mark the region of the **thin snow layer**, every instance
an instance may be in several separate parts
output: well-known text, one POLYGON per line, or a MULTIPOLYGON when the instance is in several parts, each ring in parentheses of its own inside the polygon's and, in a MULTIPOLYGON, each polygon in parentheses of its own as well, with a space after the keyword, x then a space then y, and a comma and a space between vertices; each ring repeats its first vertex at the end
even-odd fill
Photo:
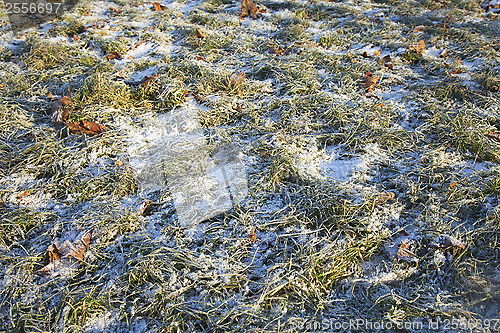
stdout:
MULTIPOLYGON (((263 281, 279 281, 284 269, 279 268, 282 258, 276 255, 281 240, 289 238, 303 245, 318 241, 317 231, 303 226, 287 228, 279 234, 261 229, 256 231, 257 241, 251 245, 246 237, 252 230, 248 225, 266 225, 286 209, 278 195, 259 203, 255 216, 248 217, 242 239, 236 239, 234 232, 239 227, 235 218, 227 222, 216 232, 211 231, 218 222, 199 222, 228 210, 245 198, 248 191, 246 157, 238 148, 224 149, 209 157, 207 153, 207 144, 196 115, 202 107, 191 99, 185 105, 167 114, 145 114, 139 119, 123 119, 115 122, 119 129, 129 134, 125 156, 134 171, 142 191, 136 196, 123 197, 115 206, 109 202, 76 204, 78 195, 71 195, 62 203, 43 191, 35 191, 20 195, 27 188, 36 187, 39 181, 25 173, 13 174, 2 179, 2 188, 12 192, 6 199, 9 204, 40 210, 51 210, 78 223, 86 223, 88 213, 110 207, 119 211, 135 211, 140 204, 156 190, 165 188, 166 183, 172 193, 173 204, 166 205, 150 216, 140 216, 140 231, 125 236, 117 234, 112 244, 101 250, 121 265, 103 268, 100 274, 109 279, 106 287, 115 288, 114 281, 120 277, 128 258, 125 253, 133 241, 158 245, 159 250, 172 245, 168 233, 170 220, 179 219, 182 226, 190 226, 182 231, 186 245, 183 249, 198 256, 193 259, 201 270, 182 275, 174 272, 168 276, 168 289, 181 290, 187 281, 199 281, 208 277, 214 278, 211 283, 230 283, 231 275, 252 266, 251 272, 261 285, 263 281), (180 159, 184 167, 187 160, 203 161, 202 173, 188 180, 182 168, 172 168, 181 153, 190 151, 187 147, 196 148, 188 156, 180 159), (249 248, 249 254, 242 260, 248 267, 230 257, 229 249, 249 248), (211 246, 217 242, 222 242, 222 246, 215 246, 204 253, 204 246, 211 246), (181 188, 187 183, 193 192, 187 194, 181 188), (171 212, 172 216, 168 223, 163 215, 171 212), (186 197, 197 198, 196 202, 186 201, 186 197), (218 164, 210 158, 224 162, 218 164)), ((369 184, 376 174, 377 164, 392 162, 377 143, 366 144, 361 153, 349 153, 340 145, 318 148, 317 142, 310 142, 297 150, 297 164, 300 174, 305 178, 330 181, 344 188, 350 188, 360 198, 374 192, 374 186, 369 184)), ((405 66, 399 56, 408 49, 402 44, 383 49, 363 41, 353 43, 342 50, 316 48, 322 55, 337 57, 347 53, 374 57, 392 54, 397 72, 383 71, 382 82, 399 82, 378 88, 374 94, 388 105, 394 105, 404 120, 400 125, 410 130, 409 117, 420 111, 420 107, 408 99, 407 77, 413 77, 419 82, 433 83, 431 78, 422 76, 415 67, 405 66)), ((138 19, 124 24, 143 33, 152 34, 154 38, 139 44, 139 37, 121 60, 113 60, 108 63, 119 71, 133 64, 163 56, 167 60, 176 56, 183 46, 173 42, 175 25, 160 31, 148 17, 151 13, 151 3, 131 4, 120 3, 125 10, 138 9, 145 13, 142 21, 138 19)), ((296 14, 287 9, 269 10, 258 20, 238 19, 239 6, 226 7, 220 15, 222 19, 254 33, 266 43, 270 34, 279 30, 273 20, 296 20, 296 14)), ((372 214, 358 222, 370 232, 391 233, 390 224, 403 228, 412 235, 416 226, 401 218, 403 205, 396 203, 375 208, 372 214)), ((87 320, 83 328, 84 332, 121 331, 144 332, 149 324, 144 318, 135 318, 126 324, 122 313, 115 311, 101 311, 87 320)), ((458 153, 441 150, 426 157, 433 166, 451 168, 467 178, 493 169, 493 164, 463 160, 458 153)), ((120 18, 110 21, 109 8, 117 2, 90 2, 88 21, 107 20, 102 28, 97 29, 105 39, 115 39, 125 34, 118 24, 120 18)), ((107 160, 98 156, 106 154, 105 148, 100 147, 91 151, 79 164, 87 163, 84 171, 95 178, 106 166, 107 160)), ((396 25, 395 19, 376 9, 366 10, 369 5, 347 0, 342 6, 357 10, 367 17, 382 20, 387 27, 396 25)), ((399 273, 373 270, 367 273, 367 281, 372 285, 389 285, 403 280, 399 273)), ((159 2, 181 18, 202 5, 203 1, 161 1, 159 2)), ((463 74, 451 74, 471 89, 478 87, 469 72, 484 65, 483 58, 476 61, 462 61, 463 74)), ((161 72, 161 64, 129 73, 123 73, 124 79, 136 83, 161 72)), ((14 39, 12 33, 0 36, 0 45, 12 51, 19 50, 27 38, 14 39)), ((349 94, 341 92, 339 80, 329 86, 333 92, 329 91, 339 103, 359 103, 349 94)), ((336 31, 323 29, 325 22, 313 22, 305 31, 314 40, 336 31)), ((444 47, 432 45, 423 54, 427 61, 446 62, 439 57, 444 47)), ((279 84, 275 79, 267 78, 263 83, 262 92, 279 95, 279 84)), ((69 43, 66 37, 47 37, 53 24, 45 24, 40 31, 52 43, 69 43)), ((227 304, 234 307, 249 304, 242 301, 242 294, 236 293, 225 299, 227 304)), ((0 288, 7 290, 17 278, 9 273, 0 282, 0 288)), ((318 68, 317 75, 322 80, 331 80, 334 75, 325 68, 318 68)), ((186 301, 200 301, 208 291, 202 287, 196 287, 199 293, 186 301)), ((438 205, 429 205, 429 212, 439 218, 443 215, 438 205)), ((43 253, 47 244, 38 244, 29 249, 31 253, 43 253)), ((492 104, 483 115, 500 114, 498 105, 492 104)), ((50 237, 61 232, 59 222, 49 233, 50 237)), ((134 307, 122 310, 126 316, 136 314, 134 307)), ((200 60, 192 60, 200 66, 211 67, 210 63, 200 60)), ((155 297, 156 289, 142 296, 150 300, 155 297)), ((231 68, 239 68, 244 60, 236 59, 231 68)), ((31 290, 23 297, 35 299, 37 294, 31 290)), ((9 70, 20 71, 20 67, 15 63, 9 70)), ((482 18, 470 18, 470 22, 480 22, 482 18)), ((348 17, 338 17, 338 23, 345 21, 348 17)), ((186 59, 196 59, 193 51, 186 59)), ((499 0, 488 2, 493 5, 500 4, 499 0)), ((80 15, 68 13, 78 19, 83 19, 80 15)), ((257 162, 251 165, 255 170, 259 167, 257 162)), ((265 126, 270 125, 272 120, 266 119, 265 126)), ((250 293, 247 285, 242 293, 250 293)), ((86 24, 89 31, 94 31, 90 24, 86 24)), ((408 169, 401 168, 400 172, 404 174, 408 169)), ((309 6, 307 0, 299 3, 309 6)), ((231 58, 225 52, 223 58, 231 58)), ((437 257, 436 263, 444 259, 437 257)))
POLYGON ((327 147, 323 150, 318 150, 317 145, 311 148, 302 152, 299 157, 299 168, 302 173, 317 179, 326 180, 343 183, 357 181, 369 180, 371 176, 369 174, 370 167, 378 162, 387 160, 387 156, 380 148, 377 144, 368 144, 365 149, 365 153, 360 156, 342 156, 342 148, 337 146, 331 146, 327 147))

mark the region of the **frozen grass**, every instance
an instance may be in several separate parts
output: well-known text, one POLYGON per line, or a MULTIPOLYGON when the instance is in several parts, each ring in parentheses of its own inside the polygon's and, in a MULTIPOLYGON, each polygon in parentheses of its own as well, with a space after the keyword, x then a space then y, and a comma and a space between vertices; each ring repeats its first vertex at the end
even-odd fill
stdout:
POLYGON ((500 166, 500 24, 498 13, 486 12, 481 1, 256 1, 266 11, 256 20, 239 18, 239 2, 228 0, 163 2, 164 11, 154 12, 152 4, 137 1, 81 2, 74 11, 39 29, 27 30, 16 36, 4 30, 0 42, 0 330, 19 332, 115 332, 126 331, 149 332, 290 332, 315 330, 309 321, 361 319, 396 323, 432 319, 498 319, 500 292, 500 166), (142 124, 183 104, 189 96, 196 100, 210 152, 227 143, 239 145, 246 159, 250 195, 231 210, 191 228, 180 228, 170 190, 139 191, 127 147, 142 124), (47 246, 78 228, 93 229, 91 245, 78 270, 68 277, 51 278, 37 273, 48 260, 47 246), (71 98, 69 122, 90 121, 105 125, 108 131, 97 137, 71 134, 63 125, 51 124, 49 94, 71 98), (389 248, 404 236, 413 239, 417 262, 394 259, 389 248), (464 249, 442 252, 433 250, 430 244, 439 233, 454 236, 466 244, 464 249), (360 84, 368 71, 379 79, 370 90, 360 84), (154 208, 152 215, 142 214, 138 207, 148 199, 154 208), (408 48, 424 38, 427 51, 421 54, 408 48), (378 59, 390 53, 393 70, 378 59))

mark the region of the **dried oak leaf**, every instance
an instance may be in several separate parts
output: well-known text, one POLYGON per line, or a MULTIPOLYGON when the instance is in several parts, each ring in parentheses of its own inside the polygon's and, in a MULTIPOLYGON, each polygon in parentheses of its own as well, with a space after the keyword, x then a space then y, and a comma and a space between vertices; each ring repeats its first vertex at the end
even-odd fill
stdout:
POLYGON ((421 40, 415 45, 411 44, 409 48, 412 51, 418 54, 423 55, 424 52, 426 47, 425 40, 421 40))
POLYGON ((374 202, 375 205, 378 205, 383 204, 388 201, 393 200, 395 197, 395 193, 391 192, 383 192, 378 195, 377 196, 374 202))
POLYGON ((31 191, 27 190, 23 191, 18 194, 17 193, 17 197, 16 195, 17 199, 22 199, 20 198, 26 197, 30 195, 31 195, 31 191))
POLYGON ((422 32, 425 28, 425 26, 419 26, 414 29, 414 33, 418 32, 422 32))
POLYGON ((365 88, 367 92, 371 92, 372 90, 372 86, 376 84, 378 80, 378 77, 373 76, 373 74, 369 72, 367 72, 365 76, 361 79, 361 83, 365 88))
POLYGON ((244 82, 246 78, 246 74, 242 74, 244 73, 241 71, 238 73, 233 73, 229 78, 228 82, 230 87, 233 87, 239 85, 243 82, 244 82))
POLYGON ((146 75, 141 81, 140 83, 142 86, 146 86, 147 85, 159 76, 156 73, 155 75, 149 76, 146 75))
POLYGON ((284 50, 280 45, 270 44, 269 53, 277 55, 284 55, 284 50))
POLYGON ((154 4, 153 2, 153 7, 154 11, 161 11, 163 10, 163 6, 159 3, 155 2, 154 4))
POLYGON ((80 122, 74 123, 69 123, 65 122, 64 124, 66 124, 71 132, 75 134, 79 134, 96 135, 100 134, 107 130, 106 127, 103 126, 96 123, 91 122, 83 120, 78 121, 80 122))
POLYGON ((458 68, 452 71, 450 71, 450 74, 457 75, 464 73, 464 71, 460 68, 458 68))
POLYGON ((242 13, 241 14, 240 18, 249 17, 253 19, 257 19, 259 14, 259 10, 257 6, 254 4, 252 0, 243 0, 241 6, 242 13))
POLYGON ((248 239, 253 242, 257 241, 257 237, 255 233, 255 229, 254 227, 247 237, 247 239, 248 239))
POLYGON ((379 58, 378 63, 381 64, 382 64, 387 68, 391 70, 393 70, 394 66, 391 62, 390 64, 391 60, 392 60, 390 55, 386 55, 386 56, 379 58))
POLYGON ((206 33, 204 32, 199 28, 198 27, 195 31, 195 36, 198 38, 202 38, 206 37, 206 33))
POLYGON ((449 249, 465 249, 465 244, 456 238, 452 236, 442 234, 434 238, 432 242, 431 241, 430 246, 436 249, 440 249, 444 250, 449 249))
POLYGON ((379 58, 378 62, 381 64, 383 64, 390 63, 391 61, 391 57, 390 55, 386 55, 386 56, 379 58))
POLYGON ((115 8, 111 6, 111 7, 108 8, 109 13, 110 12, 115 12, 113 13, 117 14, 121 12, 121 9, 119 8, 115 8))
POLYGON ((158 203, 151 202, 150 200, 145 200, 141 205, 138 210, 140 215, 144 216, 144 217, 152 215, 153 213, 158 211, 161 205, 158 203))
POLYGON ((92 231, 82 230, 74 237, 70 237, 63 242, 55 242, 50 245, 47 250, 49 263, 37 272, 50 275, 51 277, 64 276, 71 274, 74 270, 78 268, 89 246, 92 234, 92 231))
MULTIPOLYGON (((69 115, 69 109, 72 104, 72 102, 70 98, 66 96, 61 97, 63 98, 57 99, 52 101, 50 105, 51 113, 51 122, 54 123, 62 123, 66 121, 68 119, 69 115)), ((50 94, 49 94, 48 98, 50 99, 54 95, 50 94)))
POLYGON ((107 60, 119 59, 118 60, 122 59, 122 57, 118 52, 114 51, 110 52, 105 58, 107 60))
POLYGON ((398 247, 397 253, 397 257, 399 260, 403 260, 409 262, 413 262, 418 263, 418 259, 416 255, 414 254, 412 250, 415 244, 414 240, 408 238, 401 240, 401 241, 398 247))

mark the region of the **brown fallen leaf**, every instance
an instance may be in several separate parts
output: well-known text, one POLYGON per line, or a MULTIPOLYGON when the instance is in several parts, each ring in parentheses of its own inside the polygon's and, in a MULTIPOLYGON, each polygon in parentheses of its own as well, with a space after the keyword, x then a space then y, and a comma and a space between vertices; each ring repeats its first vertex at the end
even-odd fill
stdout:
POLYGON ((18 194, 17 193, 17 197, 16 195, 17 199, 21 199, 21 198, 29 196, 31 193, 32 192, 28 190, 24 190, 26 191, 23 191, 18 194))
POLYGON ((106 23, 105 22, 104 20, 101 20, 97 22, 92 22, 92 28, 95 29, 100 29, 104 27, 106 23))
POLYGON ((105 58, 105 60, 109 60, 118 59, 118 60, 122 59, 122 57, 118 52, 114 51, 110 52, 105 58))
POLYGON ((457 181, 452 181, 449 186, 449 189, 452 189, 457 186, 458 182, 457 184, 457 181))
POLYGON ((254 4, 252 0, 242 0, 241 8, 242 12, 240 18, 249 17, 253 19, 257 19, 259 14, 259 10, 257 6, 254 4))
POLYGON ((242 74, 244 73, 241 71, 238 73, 236 73, 236 72, 231 75, 228 80, 229 87, 234 87, 244 82, 246 78, 246 74, 242 74))
POLYGON ((198 27, 195 31, 195 36, 198 38, 202 38, 206 37, 206 33, 204 32, 199 28, 198 27))
POLYGON ((440 53, 439 58, 440 58, 442 59, 447 57, 448 51, 449 50, 445 49, 440 53))
POLYGON ((381 64, 383 64, 390 63, 391 61, 391 57, 390 55, 386 55, 386 56, 379 58, 378 62, 381 64))
POLYGON ((430 246, 436 249, 440 249, 444 250, 449 249, 465 249, 465 244, 456 238, 452 236, 441 234, 433 239, 433 240, 430 244, 430 246))
POLYGON ((153 4, 154 11, 161 11, 163 10, 163 6, 159 3, 156 2, 154 3, 153 4))
POLYGON ((458 68, 452 71, 450 71, 450 74, 456 75, 464 73, 464 71, 460 68, 458 68))
POLYGON ((390 63, 391 61, 392 60, 390 55, 386 55, 386 56, 379 58, 378 62, 379 64, 383 64, 384 66, 385 67, 391 70, 393 70, 394 67, 392 63, 390 63))
POLYGON ((57 100, 58 98, 58 97, 54 95, 53 95, 50 91, 47 96, 47 98, 51 101, 57 100))
POLYGON ((283 55, 285 54, 284 50, 280 45, 270 44, 269 53, 277 55, 283 55))
POLYGON ((64 122, 72 133, 77 134, 97 135, 102 133, 107 130, 106 127, 103 126, 96 123, 91 122, 83 120, 80 120, 80 121, 76 123, 72 123, 64 122))
POLYGON ((417 257, 412 250, 415 244, 414 240, 407 238, 402 240, 401 241, 398 247, 397 253, 397 257, 399 260, 403 260, 409 262, 413 262, 418 263, 418 259, 417 257))
POLYGON ((156 75, 148 76, 146 75, 140 82, 141 85, 144 86, 148 85, 151 82, 158 77, 158 74, 154 74, 156 75))
POLYGON ((82 230, 75 237, 70 236, 63 242, 60 241, 52 243, 47 249, 48 259, 49 263, 37 272, 40 273, 50 275, 51 277, 64 276, 71 274, 76 269, 80 266, 80 261, 83 260, 85 254, 89 246, 92 234, 92 231, 82 230))
POLYGON ((414 29, 414 33, 418 32, 422 32, 425 28, 425 26, 419 26, 414 29))
MULTIPOLYGON (((66 121, 68 119, 71 105, 72 105, 72 102, 70 98, 66 96, 63 96, 62 98, 51 101, 53 102, 50 104, 51 114, 51 122, 56 124, 57 123, 62 123, 66 121)), ((53 95, 51 94, 48 97, 50 100, 53 95)))
POLYGON ((363 57, 366 58, 372 57, 376 57, 380 56, 381 52, 381 51, 382 50, 378 49, 374 51, 369 53, 368 51, 364 51, 362 54, 363 57))
POLYGON ((205 61, 204 57, 202 56, 200 56, 196 55, 196 60, 201 61, 205 61))
POLYGON ((145 40, 140 40, 142 41, 137 42, 134 47, 135 48, 136 48, 142 44, 145 43, 145 40))
POLYGON ((122 167, 124 164, 124 162, 120 160, 117 160, 115 164, 116 164, 117 167, 122 167))
POLYGON ((361 83, 365 88, 367 92, 371 92, 372 90, 372 86, 376 84, 378 80, 378 77, 373 76, 372 73, 368 72, 367 72, 365 76, 361 79, 361 83))
POLYGON ((121 12, 121 9, 117 8, 115 8, 111 6, 110 8, 109 6, 108 10, 111 12, 114 12, 116 14, 121 12))
POLYGON ((257 241, 257 237, 255 233, 255 226, 246 238, 253 242, 257 241))
POLYGON ((385 192, 378 194, 374 202, 375 205, 379 205, 391 200, 393 200, 395 197, 395 193, 391 192, 385 192))
POLYGON ((147 200, 143 202, 139 208, 139 211, 140 215, 145 217, 148 216, 152 215, 155 211, 157 211, 160 205, 156 203, 153 203, 149 200, 147 200))
POLYGON ((424 53, 426 47, 425 40, 420 40, 417 44, 417 45, 410 44, 409 50, 414 51, 414 52, 421 55, 424 53))

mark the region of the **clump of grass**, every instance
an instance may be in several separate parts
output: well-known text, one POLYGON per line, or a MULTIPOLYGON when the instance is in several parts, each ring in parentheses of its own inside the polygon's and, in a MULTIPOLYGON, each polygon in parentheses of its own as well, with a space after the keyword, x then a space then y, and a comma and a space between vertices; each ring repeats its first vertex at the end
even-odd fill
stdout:
POLYGON ((66 189, 66 194, 72 193, 78 195, 78 201, 83 201, 93 199, 98 196, 108 196, 108 195, 116 197, 128 196, 136 192, 137 188, 133 172, 128 168, 120 168, 123 170, 111 170, 100 176, 94 177, 84 181, 78 181, 73 186, 66 189))
POLYGON ((488 121, 479 117, 468 111, 458 111, 440 110, 435 113, 431 119, 427 122, 429 130, 435 129, 441 140, 446 140, 454 146, 461 152, 470 154, 469 156, 474 159, 487 160, 496 162, 500 162, 500 145, 492 140, 488 138, 487 134, 495 129, 488 121))
POLYGON ((13 244, 26 240, 30 231, 49 221, 53 220, 55 216, 51 213, 47 212, 36 211, 24 208, 16 208, 18 209, 9 210, 3 213, 0 213, 0 241, 4 249, 8 249, 13 244))
MULTIPOLYGON (((183 81, 179 79, 171 79, 166 76, 161 82, 161 85, 157 91, 155 91, 152 97, 158 100, 160 107, 163 107, 169 109, 178 105, 182 104, 185 100, 189 90, 185 86, 183 81)), ((151 89, 146 87, 142 90, 149 90, 151 89)))
POLYGON ((60 43, 53 43, 32 39, 27 43, 27 52, 21 56, 21 60, 29 67, 36 70, 45 70, 57 67, 71 64, 78 55, 79 54, 75 50, 64 44, 60 43))
POLYGON ((85 32, 85 27, 81 22, 74 20, 76 21, 70 21, 67 26, 65 30, 66 34, 71 38, 75 35, 81 34, 81 33, 85 32))
POLYGON ((487 183, 485 187, 485 193, 495 195, 499 195, 500 193, 500 170, 496 169, 492 171, 492 175, 490 179, 487 183))
POLYGON ((308 245, 301 247, 297 246, 294 250, 295 254, 283 264, 274 266, 269 272, 273 278, 259 298, 258 303, 262 306, 274 307, 292 302, 311 311, 318 311, 324 306, 320 305, 326 301, 324 296, 327 291, 333 289, 340 280, 358 271, 363 261, 378 251, 380 245, 385 237, 368 237, 359 239, 351 238, 340 243, 330 242, 321 243, 321 246, 308 245))
POLYGON ((486 73, 479 78, 479 81, 482 87, 486 90, 493 93, 497 93, 500 92, 500 76, 497 74, 496 76, 494 72, 488 72, 490 73, 486 73))
POLYGON ((292 60, 286 64, 278 64, 281 68, 281 73, 277 75, 279 80, 286 84, 287 89, 291 94, 306 95, 317 92, 321 86, 321 84, 318 79, 315 68, 311 63, 295 61, 292 60))
POLYGON ((116 108, 124 108, 131 107, 134 103, 131 89, 123 83, 119 83, 111 80, 109 76, 104 73, 96 73, 87 78, 82 88, 75 96, 74 100, 78 102, 81 106, 94 105, 101 105, 110 106, 116 108))
POLYGON ((23 149, 14 153, 9 162, 10 172, 22 172, 31 174, 37 179, 50 178, 58 174, 63 173, 63 161, 68 157, 69 151, 63 147, 62 143, 49 136, 42 137, 38 140, 23 149))
POLYGON ((415 64, 419 63, 422 57, 421 55, 416 52, 412 50, 406 50, 401 56, 403 59, 410 63, 415 64))
POLYGON ((276 190, 287 183, 296 183, 301 182, 301 178, 298 167, 298 154, 300 151, 296 145, 282 145, 274 146, 261 142, 259 146, 255 148, 256 152, 266 160, 266 171, 264 176, 261 180, 261 185, 265 188, 276 190))
POLYGON ((74 326, 75 328, 79 328, 83 326, 90 317, 98 313, 103 312, 107 310, 107 303, 105 299, 96 295, 92 292, 79 295, 81 299, 68 298, 66 301, 66 305, 70 308, 65 314, 65 320, 68 327, 74 326))
POLYGON ((33 129, 34 125, 34 117, 27 110, 23 108, 18 105, 12 104, 4 104, 0 106, 0 138, 10 141, 16 141, 22 138, 22 136, 26 135, 29 130, 33 129))
POLYGON ((101 38, 96 41, 99 43, 102 52, 107 55, 113 52, 115 52, 119 54, 119 55, 123 55, 129 50, 130 46, 128 42, 124 39, 123 38, 113 39, 107 39, 101 38))
POLYGON ((6 62, 11 60, 13 55, 12 52, 12 51, 5 47, 0 47, 0 61, 2 61, 6 62))

